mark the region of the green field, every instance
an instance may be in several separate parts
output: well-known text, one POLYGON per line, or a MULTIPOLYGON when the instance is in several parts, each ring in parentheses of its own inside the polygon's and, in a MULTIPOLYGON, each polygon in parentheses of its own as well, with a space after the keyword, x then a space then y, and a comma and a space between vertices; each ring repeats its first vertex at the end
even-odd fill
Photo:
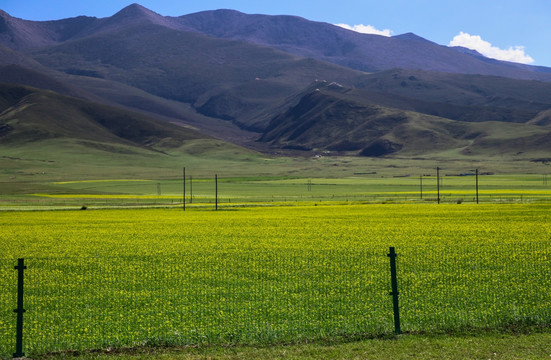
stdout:
MULTIPOLYGON (((545 202, 551 200, 551 187, 545 174, 539 175, 495 175, 481 174, 478 179, 478 198, 476 188, 476 177, 472 175, 463 176, 455 172, 441 172, 439 189, 435 170, 428 170, 421 175, 395 175, 371 173, 356 173, 348 177, 332 178, 281 176, 229 177, 219 176, 216 193, 215 175, 194 174, 188 170, 186 177, 186 205, 191 208, 214 208, 216 201, 223 208, 253 205, 295 205, 327 202, 351 204, 356 203, 436 203, 439 195, 441 203, 477 203, 477 198, 480 203, 522 203, 545 202)), ((183 176, 181 172, 160 178, 70 180, 22 183, 18 183, 20 194, 15 191, 0 196, 0 210, 50 209, 98 208, 125 207, 183 207, 183 176)), ((8 193, 9 184, 3 189, 8 193)))
POLYGON ((551 318, 551 271, 548 263, 551 258, 551 206, 547 203, 511 204, 349 204, 317 202, 290 206, 227 207, 215 212, 211 208, 135 209, 79 211, 5 211, 0 218, 2 253, 0 272, 0 351, 5 357, 13 351, 15 319, 15 258, 24 257, 27 265, 26 278, 25 348, 28 355, 57 350, 176 344, 270 344, 332 339, 356 339, 391 334, 393 329, 388 252, 390 245, 397 248, 402 322, 403 331, 435 333, 529 325, 548 325, 551 318))
POLYGON ((495 174, 480 176, 480 195, 485 202, 518 202, 526 200, 548 200, 551 188, 546 180, 550 172, 548 162, 543 156, 538 160, 519 159, 497 155, 484 157, 462 156, 452 153, 434 153, 421 158, 376 158, 337 156, 323 152, 306 156, 263 154, 211 139, 188 140, 183 146, 155 152, 106 144, 91 147, 79 141, 68 139, 49 139, 20 146, 0 143, 0 210, 50 206, 54 208, 73 207, 140 206, 155 205, 170 206, 182 201, 182 169, 186 167, 187 183, 186 192, 190 201, 193 187, 193 202, 211 204, 214 199, 214 175, 219 175, 219 195, 222 203, 326 201, 362 202, 411 201, 432 202, 436 197, 436 167, 441 169, 442 201, 447 202, 472 202, 475 196, 475 176, 457 176, 463 173, 473 174, 477 168, 481 174, 495 174), (423 177, 423 200, 420 193, 420 176, 423 177))

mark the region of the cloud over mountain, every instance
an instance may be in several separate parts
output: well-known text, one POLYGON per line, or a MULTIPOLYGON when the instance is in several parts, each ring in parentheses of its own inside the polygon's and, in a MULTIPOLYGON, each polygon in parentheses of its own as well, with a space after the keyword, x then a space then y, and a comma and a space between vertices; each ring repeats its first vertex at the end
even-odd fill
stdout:
POLYGON ((499 60, 508 61, 517 63, 528 64, 534 63, 535 61, 532 57, 526 54, 523 46, 518 46, 510 47, 507 49, 502 49, 492 45, 490 42, 484 40, 478 35, 471 35, 467 33, 461 32, 457 34, 449 44, 449 46, 459 46, 475 50, 487 57, 499 60))
POLYGON ((350 26, 351 25, 340 23, 342 24, 334 24, 337 26, 350 30, 360 33, 369 34, 379 35, 388 37, 392 36, 393 31, 388 29, 380 30, 375 28, 374 26, 361 24, 350 26))

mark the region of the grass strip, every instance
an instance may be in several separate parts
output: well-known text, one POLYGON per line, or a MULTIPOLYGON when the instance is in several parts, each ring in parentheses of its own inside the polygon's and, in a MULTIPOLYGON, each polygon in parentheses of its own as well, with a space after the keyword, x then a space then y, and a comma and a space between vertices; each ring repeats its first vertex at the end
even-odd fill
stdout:
POLYGON ((368 359, 372 360, 385 359, 490 359, 494 360, 519 359, 551 359, 551 329, 538 329, 530 333, 494 332, 487 332, 456 335, 441 334, 435 335, 405 335, 382 339, 372 339, 346 343, 329 341, 303 344, 268 346, 208 346, 171 348, 149 347, 125 349, 109 349, 98 351, 76 353, 70 352, 43 355, 34 359, 41 360, 63 360, 67 359, 80 360, 94 359, 141 360, 161 359, 165 360, 234 359, 254 360, 259 359, 368 359))

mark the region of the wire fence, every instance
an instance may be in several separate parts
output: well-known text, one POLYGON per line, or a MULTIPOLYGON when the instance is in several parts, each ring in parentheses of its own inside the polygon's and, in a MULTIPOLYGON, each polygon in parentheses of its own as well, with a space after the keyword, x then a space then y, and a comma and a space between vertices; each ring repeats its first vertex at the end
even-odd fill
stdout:
MULTIPOLYGON (((390 334, 395 330, 392 299, 388 249, 376 248, 364 250, 307 251, 303 250, 218 252, 171 256, 26 258, 23 344, 26 355, 67 350, 103 349, 114 347, 201 344, 262 344, 310 340, 334 337, 352 338, 390 334)), ((507 326, 520 323, 551 324, 551 248, 548 243, 525 243, 494 246, 442 246, 435 248, 405 246, 397 249, 400 313, 403 331, 430 331, 507 326)), ((17 270, 17 260, 0 259, 0 357, 11 358, 16 345, 17 270)))
POLYGON ((437 247, 402 247, 398 249, 402 255, 399 259, 400 303, 404 328, 409 331, 422 331, 457 330, 473 328, 497 328, 522 325, 551 324, 551 247, 549 241, 541 242, 511 243, 466 246, 459 244, 437 247))
MULTIPOLYGON (((371 332, 384 332, 392 328, 379 325, 392 322, 377 318, 382 314, 391 318, 393 314, 379 310, 387 304, 384 265, 384 258, 373 252, 326 252, 285 251, 277 253, 259 252, 196 254, 187 256, 162 256, 91 258, 26 258, 24 347, 27 354, 70 349, 87 349, 128 346, 212 343, 267 343, 371 332)), ((15 273, 12 261, 2 262, 2 268, 8 268, 8 281, 2 281, 9 294, 3 296, 0 336, 3 340, 0 348, 3 355, 14 348, 15 330, 15 273)))

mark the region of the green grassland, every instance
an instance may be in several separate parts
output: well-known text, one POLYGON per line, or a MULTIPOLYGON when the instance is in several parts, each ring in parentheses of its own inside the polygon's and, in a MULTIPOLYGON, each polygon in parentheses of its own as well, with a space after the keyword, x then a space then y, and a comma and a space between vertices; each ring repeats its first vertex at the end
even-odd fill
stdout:
POLYGON ((474 176, 458 176, 462 174, 473 174, 476 168, 480 169, 479 194, 481 202, 518 202, 547 200, 551 192, 547 179, 549 167, 546 163, 504 161, 498 158, 483 160, 410 159, 343 157, 320 155, 315 157, 295 158, 264 155, 212 139, 189 140, 184 147, 155 152, 148 149, 109 144, 102 148, 96 142, 93 148, 76 140, 50 140, 23 147, 3 147, 0 159, 0 209, 77 207, 135 206, 158 205, 170 206, 181 204, 183 189, 183 168, 186 167, 186 201, 197 206, 213 204, 215 195, 214 176, 219 175, 219 202, 227 206, 248 203, 272 203, 336 201, 343 202, 396 202, 411 201, 435 202, 437 197, 436 167, 441 167, 441 201, 446 202, 473 202, 476 196, 474 176))
MULTIPOLYGON (((437 169, 425 169, 422 175, 398 175, 380 174, 376 172, 356 173, 346 177, 305 177, 289 175, 279 176, 227 176, 204 172, 198 173, 186 167, 185 196, 186 208, 213 208, 216 201, 221 208, 248 206, 306 205, 316 203, 338 203, 342 204, 367 203, 437 203, 439 194, 441 203, 475 203, 477 199, 477 178, 471 172, 466 175, 440 170, 440 187, 437 186, 437 169), (216 184, 215 175, 219 176, 216 184)), ((150 178, 145 176, 114 179, 67 180, 59 181, 8 181, 3 184, 3 193, 0 199, 0 210, 63 208, 74 209, 84 206, 91 208, 160 206, 167 207, 181 207, 183 202, 184 183, 183 178, 183 168, 161 174, 151 174, 150 178)), ((546 174, 515 175, 511 174, 492 175, 482 172, 478 178, 478 201, 482 203, 508 202, 512 203, 543 202, 551 200, 551 187, 546 174)))

